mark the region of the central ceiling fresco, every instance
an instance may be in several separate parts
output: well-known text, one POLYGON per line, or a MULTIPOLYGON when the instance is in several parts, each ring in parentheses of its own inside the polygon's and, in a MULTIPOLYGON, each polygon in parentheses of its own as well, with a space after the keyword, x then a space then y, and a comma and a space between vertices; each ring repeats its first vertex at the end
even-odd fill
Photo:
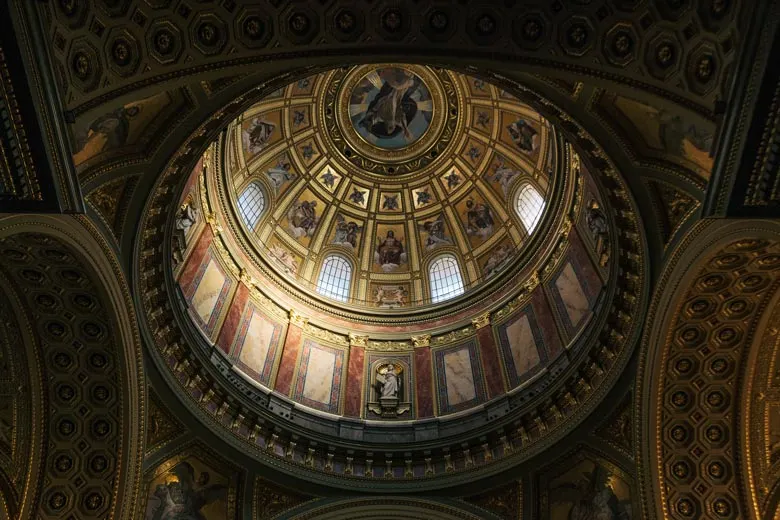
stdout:
POLYGON ((551 128, 539 114, 509 94, 480 80, 450 71, 415 65, 370 65, 344 69, 337 69, 297 81, 254 105, 228 128, 223 176, 229 200, 258 254, 289 278, 317 293, 354 305, 388 309, 424 305, 437 300, 428 274, 436 258, 453 258, 465 293, 501 270, 517 256, 541 216, 553 172, 555 153, 551 128), (336 293, 316 289, 325 261, 333 255, 345 260, 351 275, 347 289, 336 293), (516 208, 523 187, 533 195, 530 221, 523 223, 516 208), (250 199, 262 200, 258 214, 245 215, 250 199))

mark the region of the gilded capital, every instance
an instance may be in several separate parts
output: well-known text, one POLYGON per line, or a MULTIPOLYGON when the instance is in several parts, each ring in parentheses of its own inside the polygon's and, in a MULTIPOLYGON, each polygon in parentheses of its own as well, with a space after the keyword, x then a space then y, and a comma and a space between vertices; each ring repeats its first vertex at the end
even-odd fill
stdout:
POLYGON ((476 317, 472 319, 472 324, 476 329, 480 329, 490 324, 490 311, 476 317))
POLYGON ((349 342, 350 346, 365 347, 367 346, 368 338, 370 338, 366 335, 362 335, 353 333, 349 333, 349 342))
POLYGON ((304 328, 308 324, 309 318, 305 317, 301 315, 294 309, 290 309, 289 313, 289 317, 290 323, 299 327, 304 328))
POLYGON ((413 336, 411 337, 414 347, 425 347, 430 346, 431 338, 431 334, 423 334, 425 335, 413 336))

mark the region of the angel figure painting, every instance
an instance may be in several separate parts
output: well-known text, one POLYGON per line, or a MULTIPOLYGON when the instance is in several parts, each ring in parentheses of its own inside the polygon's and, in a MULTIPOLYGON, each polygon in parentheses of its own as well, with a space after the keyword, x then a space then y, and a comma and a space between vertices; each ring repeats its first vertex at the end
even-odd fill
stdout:
POLYGON ((492 210, 490 206, 483 202, 478 202, 470 198, 465 202, 466 214, 466 228, 467 234, 471 237, 477 237, 482 240, 484 240, 493 233, 494 227, 494 220, 492 210))
POLYGON ((552 481, 549 490, 550 518, 574 520, 629 520, 633 519, 630 495, 630 490, 626 482, 619 476, 600 464, 587 459, 582 461, 564 475, 552 481))
POLYGON ((403 148, 416 141, 427 131, 432 117, 433 105, 430 92, 419 76, 408 70, 397 67, 378 68, 365 76, 351 91, 349 113, 354 128, 360 136, 368 142, 383 149, 391 150, 403 148))
POLYGON ((187 459, 179 462, 163 475, 152 482, 147 502, 145 520, 215 520, 227 518, 228 510, 227 500, 228 496, 228 480, 193 459, 187 459), (193 464, 200 466, 198 472, 193 464))
POLYGON ((530 153, 536 151, 539 145, 539 136, 537 130, 533 128, 531 124, 524 119, 520 118, 508 125, 507 130, 512 140, 519 149, 525 152, 530 153))
POLYGON ((374 256, 375 263, 381 267, 382 271, 387 273, 395 271, 402 265, 407 263, 407 254, 404 247, 403 241, 403 237, 396 238, 395 234, 393 230, 387 230, 385 237, 379 237, 376 245, 374 256))
POLYGON ((454 244, 452 240, 446 233, 446 226, 444 222, 443 216, 440 214, 433 220, 426 221, 418 225, 422 236, 425 236, 423 247, 428 251, 435 249, 438 245, 449 245, 454 244))
POLYGON ((320 217, 317 213, 317 200, 299 200, 290 207, 287 213, 288 229, 291 235, 297 239, 308 237, 309 238, 313 235, 319 222, 320 217))
POLYGON ((244 149, 248 154, 253 156, 268 146, 276 128, 276 124, 261 117, 254 117, 242 131, 242 137, 244 149))
POLYGON ((486 172, 485 176, 490 182, 498 184, 500 187, 505 199, 509 199, 509 191, 512 184, 517 177, 521 175, 521 172, 509 165, 504 157, 500 155, 498 155, 492 166, 492 172, 486 172))
POLYGON ((357 222, 350 220, 348 221, 340 212, 336 217, 335 235, 332 241, 333 244, 348 248, 353 250, 357 248, 358 237, 363 228, 362 226, 359 226, 357 222))

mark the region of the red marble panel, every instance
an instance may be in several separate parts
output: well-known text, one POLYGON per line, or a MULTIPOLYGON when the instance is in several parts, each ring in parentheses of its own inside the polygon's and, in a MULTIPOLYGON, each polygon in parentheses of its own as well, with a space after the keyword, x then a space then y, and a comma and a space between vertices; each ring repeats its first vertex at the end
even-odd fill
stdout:
POLYGON ((247 287, 242 283, 239 284, 220 331, 217 342, 217 346, 226 353, 228 353, 239 326, 242 314, 246 306, 249 296, 249 292, 247 287))
POLYGON ((562 351, 563 347, 556 323, 553 317, 553 311, 541 286, 533 292, 531 299, 535 318, 538 326, 543 336, 544 342, 548 350, 551 360, 557 357, 562 351))
POLYGON ((197 242, 190 256, 188 257, 179 277, 179 284, 183 290, 192 283, 207 251, 213 240, 213 235, 210 226, 206 226, 198 238, 197 242))
POLYGON ((492 327, 487 326, 481 328, 477 331, 477 335, 480 348, 480 354, 483 366, 483 371, 486 382, 488 393, 488 398, 491 399, 505 392, 501 365, 499 359, 499 355, 493 334, 492 327))
POLYGON ((434 400, 433 393, 432 359, 430 347, 422 347, 414 350, 414 360, 415 382, 418 418, 434 417, 433 404, 434 400))
POLYGON ((593 302, 602 289, 602 282, 597 270, 592 261, 591 257, 585 248, 586 247, 577 230, 573 229, 569 236, 571 247, 570 254, 580 269, 577 272, 578 276, 584 277, 584 289, 591 302, 593 302))
POLYGON ((344 410, 345 416, 355 417, 359 417, 361 413, 361 397, 363 388, 365 351, 364 348, 352 346, 349 351, 348 374, 346 385, 346 396, 344 410))
POLYGON ((275 390, 284 395, 289 395, 294 377, 298 355, 302 345, 303 334, 303 330, 298 326, 290 324, 286 336, 279 368, 277 374, 275 386, 275 390))

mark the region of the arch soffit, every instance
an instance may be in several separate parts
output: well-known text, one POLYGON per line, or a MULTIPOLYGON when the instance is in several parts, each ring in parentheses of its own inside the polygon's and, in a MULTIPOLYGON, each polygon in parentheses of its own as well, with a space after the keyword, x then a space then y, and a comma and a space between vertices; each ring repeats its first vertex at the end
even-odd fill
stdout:
POLYGON ((145 413, 144 379, 141 341, 135 312, 127 283, 119 263, 109 244, 88 218, 82 216, 60 215, 23 215, 0 216, 0 238, 11 238, 22 233, 34 233, 47 235, 70 247, 77 256, 83 260, 93 277, 92 281, 100 292, 97 296, 109 314, 113 331, 118 335, 118 346, 123 357, 120 362, 124 384, 121 397, 123 421, 125 429, 121 436, 124 460, 119 461, 120 474, 116 476, 114 518, 130 519, 139 489, 143 456, 145 413))
MULTIPOLYGON (((766 241, 776 249, 780 243, 780 223, 768 220, 739 220, 705 219, 694 224, 669 256, 668 262, 655 285, 663 289, 657 292, 650 303, 645 330, 641 340, 634 406, 634 423, 637 429, 636 454, 639 470, 641 504, 645 516, 670 515, 670 507, 679 507, 670 498, 665 479, 670 478, 670 474, 662 473, 672 469, 661 453, 664 440, 672 435, 669 424, 661 424, 661 417, 665 403, 662 394, 665 383, 673 379, 666 376, 672 332, 685 324, 687 320, 680 315, 682 303, 691 297, 696 279, 703 274, 702 268, 714 257, 736 242, 753 240, 766 241)), ((740 492, 726 499, 739 516, 740 511, 754 519, 756 514, 746 495, 755 484, 744 479, 735 481, 740 492)), ((747 397, 738 384, 735 389, 736 396, 727 401, 726 410, 734 416, 742 413, 738 409, 747 397)), ((757 302, 758 313, 747 317, 754 327, 763 317, 767 302, 773 296, 764 294, 757 302)), ((753 337, 748 333, 736 345, 747 351, 753 337)), ((737 364, 736 374, 751 372, 750 366, 744 360, 737 364)), ((692 503, 693 513, 705 514, 696 507, 715 507, 713 502, 704 505, 692 503)), ((745 434, 741 431, 733 431, 729 442, 736 442, 745 434)), ((696 380, 697 364, 687 381, 696 380)), ((740 468, 733 468, 730 476, 740 475, 740 468)), ((770 282, 766 288, 778 287, 776 278, 774 284, 770 282)), ((696 429, 692 433, 694 442, 698 434, 696 429)), ((685 499, 690 497, 682 494, 675 498, 685 499)), ((744 463, 731 459, 734 465, 744 463)), ((734 444, 734 453, 738 452, 738 445, 734 444)))

